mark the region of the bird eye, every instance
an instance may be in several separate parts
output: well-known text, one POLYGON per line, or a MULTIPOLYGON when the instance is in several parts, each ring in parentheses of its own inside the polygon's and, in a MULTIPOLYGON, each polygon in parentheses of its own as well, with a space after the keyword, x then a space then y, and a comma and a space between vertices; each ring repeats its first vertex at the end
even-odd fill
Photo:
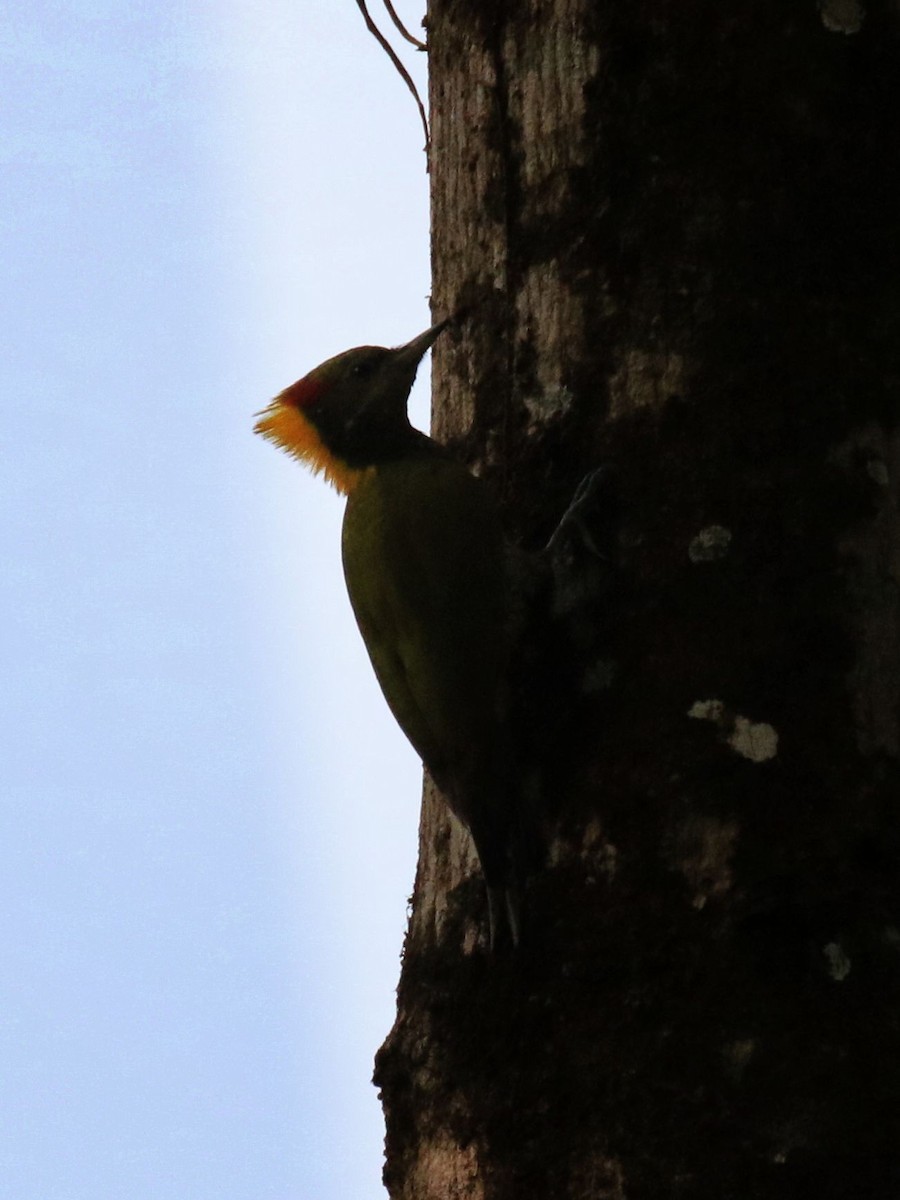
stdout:
POLYGON ((363 359, 354 364, 352 371, 353 376, 359 378, 364 378, 370 375, 373 371, 376 364, 370 359, 363 359))

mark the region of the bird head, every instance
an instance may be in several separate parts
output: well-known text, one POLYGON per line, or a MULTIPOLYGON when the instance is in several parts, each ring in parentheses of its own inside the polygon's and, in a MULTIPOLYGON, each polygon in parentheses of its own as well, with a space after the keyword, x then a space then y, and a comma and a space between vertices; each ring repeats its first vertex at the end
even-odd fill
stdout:
POLYGON ((409 423, 406 405, 419 363, 428 349, 453 318, 440 322, 397 349, 363 345, 330 358, 276 396, 258 418, 254 430, 324 476, 340 491, 349 493, 363 469, 400 455, 413 439, 420 437, 409 423))

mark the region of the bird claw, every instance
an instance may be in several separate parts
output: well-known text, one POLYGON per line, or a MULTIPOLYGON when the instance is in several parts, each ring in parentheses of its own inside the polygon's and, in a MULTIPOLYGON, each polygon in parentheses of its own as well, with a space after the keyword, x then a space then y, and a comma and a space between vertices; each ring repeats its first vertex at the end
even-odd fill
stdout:
POLYGON ((610 561, 610 554, 601 548, 589 521, 592 507, 601 499, 608 499, 614 477, 610 466, 601 466, 586 474, 579 483, 567 508, 547 544, 546 551, 555 554, 572 533, 577 533, 580 542, 596 557, 604 561, 610 561))
POLYGON ((488 885, 487 890, 489 926, 489 948, 492 955, 496 954, 502 938, 501 932, 504 927, 508 930, 512 948, 518 948, 520 941, 520 925, 519 898, 517 890, 513 885, 488 885))

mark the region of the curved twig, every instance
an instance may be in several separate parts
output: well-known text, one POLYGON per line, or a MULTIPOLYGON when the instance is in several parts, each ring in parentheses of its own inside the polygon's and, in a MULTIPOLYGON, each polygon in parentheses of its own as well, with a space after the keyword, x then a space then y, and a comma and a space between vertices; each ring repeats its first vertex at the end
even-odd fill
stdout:
POLYGON ((422 51, 427 51, 427 47, 426 43, 420 40, 408 31, 396 12, 390 0, 383 0, 384 6, 396 27, 405 39, 422 51))
POLYGON ((430 148, 430 134, 425 109, 413 79, 387 40, 374 23, 367 9, 365 0, 355 0, 365 20, 367 27, 388 55, 414 97, 419 110, 425 135, 425 150, 427 155, 430 148))

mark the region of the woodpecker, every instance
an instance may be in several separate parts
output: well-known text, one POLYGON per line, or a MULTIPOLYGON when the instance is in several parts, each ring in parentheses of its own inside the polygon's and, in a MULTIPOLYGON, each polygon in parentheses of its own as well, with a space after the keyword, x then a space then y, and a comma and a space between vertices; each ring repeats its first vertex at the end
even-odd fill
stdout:
POLYGON ((500 924, 506 923, 513 944, 518 942, 517 800, 508 723, 507 672, 510 649, 508 585, 504 539, 498 512, 487 485, 452 457, 446 448, 411 425, 406 404, 421 359, 453 318, 448 318, 396 349, 363 345, 329 359, 278 395, 259 416, 254 430, 311 468, 347 496, 342 529, 342 561, 351 605, 387 704, 452 810, 472 836, 487 888, 491 948, 495 945, 500 924))

